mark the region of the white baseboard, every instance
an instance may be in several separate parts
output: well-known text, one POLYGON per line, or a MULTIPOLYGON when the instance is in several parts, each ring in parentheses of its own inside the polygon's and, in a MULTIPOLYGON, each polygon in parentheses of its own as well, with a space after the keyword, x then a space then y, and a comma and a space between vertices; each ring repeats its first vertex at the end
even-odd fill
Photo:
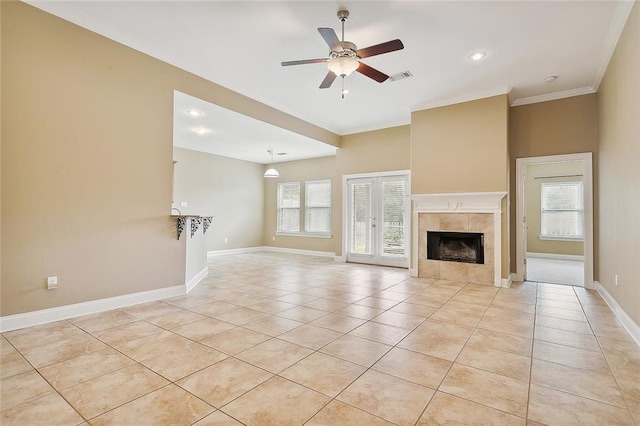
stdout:
POLYGON ((502 278, 501 281, 501 287, 504 288, 510 288, 514 278, 515 274, 511 273, 512 274, 509 274, 508 278, 502 278))
POLYGON ((584 261, 584 256, 580 255, 557 254, 553 253, 543 253, 527 252, 526 255, 527 258, 539 258, 559 260, 567 260, 580 261, 584 261))
POLYGON ((225 250, 207 251, 207 256, 212 257, 248 253, 265 251, 268 252, 275 252, 306 255, 336 258, 335 253, 331 252, 298 249, 269 246, 259 246, 257 247, 253 247, 233 249, 225 250))
POLYGON ((248 253, 262 251, 263 251, 265 247, 259 246, 257 247, 252 247, 232 249, 220 250, 211 251, 207 251, 207 257, 213 257, 231 255, 248 253))
POLYGON ((409 272, 411 277, 418 277, 418 268, 410 268, 409 272))
POLYGON ((205 267, 197 274, 188 281, 187 281, 185 285, 187 294, 203 279, 208 275, 208 267, 205 267))
POLYGON ((335 252, 329 252, 309 250, 297 249, 268 246, 262 247, 262 251, 275 252, 293 254, 307 255, 325 257, 335 258, 335 252))
POLYGON ((602 297, 616 316, 638 345, 640 345, 640 326, 630 317, 610 294, 602 284, 595 280, 594 285, 595 289, 602 297))
POLYGON ((344 256, 335 256, 334 259, 335 262, 344 263, 346 262, 346 257, 344 256))
POLYGON ((0 317, 0 332, 4 332, 76 317, 129 306, 185 294, 185 285, 179 285, 175 286, 107 298, 35 311, 19 314, 0 317))

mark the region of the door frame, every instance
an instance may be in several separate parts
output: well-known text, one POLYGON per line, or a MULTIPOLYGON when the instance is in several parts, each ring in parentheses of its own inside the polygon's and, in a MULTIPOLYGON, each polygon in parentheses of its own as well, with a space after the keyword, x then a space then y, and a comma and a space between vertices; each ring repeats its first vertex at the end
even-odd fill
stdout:
POLYGON ((410 213, 411 209, 411 177, 410 170, 398 170, 394 171, 374 172, 369 173, 351 174, 346 174, 342 176, 342 261, 346 262, 348 257, 349 247, 348 220, 349 194, 347 181, 351 179, 370 178, 380 178, 396 176, 406 176, 407 180, 406 192, 405 211, 407 216, 405 222, 405 251, 407 259, 407 269, 410 269, 411 251, 411 228, 412 226, 410 213))
POLYGON ((564 162, 583 161, 584 218, 584 287, 588 289, 594 289, 594 254, 593 237, 594 233, 593 212, 593 179, 592 152, 583 153, 543 156, 536 157, 516 158, 516 225, 515 229, 516 247, 516 281, 523 281, 525 274, 526 242, 527 236, 524 220, 526 209, 525 175, 527 166, 537 164, 564 162))

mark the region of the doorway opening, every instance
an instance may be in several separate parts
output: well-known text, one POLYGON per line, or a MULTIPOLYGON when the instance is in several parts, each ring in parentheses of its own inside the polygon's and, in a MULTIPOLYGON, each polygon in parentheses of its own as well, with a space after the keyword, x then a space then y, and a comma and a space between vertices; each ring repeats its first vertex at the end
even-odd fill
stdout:
POLYGON ((409 267, 409 213, 410 209, 408 172, 394 172, 388 173, 344 176, 344 215, 345 231, 344 251, 348 262, 362 263, 407 268, 409 267))
POLYGON ((580 286, 591 288, 593 284, 593 210, 592 165, 591 153, 523 158, 516 159, 517 189, 516 219, 522 225, 516 227, 516 239, 517 267, 516 280, 580 286))

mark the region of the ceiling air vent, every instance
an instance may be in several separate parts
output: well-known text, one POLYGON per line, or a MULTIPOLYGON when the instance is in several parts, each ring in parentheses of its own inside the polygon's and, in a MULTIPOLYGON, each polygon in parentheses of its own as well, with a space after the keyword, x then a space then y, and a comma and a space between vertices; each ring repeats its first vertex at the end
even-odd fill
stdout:
POLYGON ((396 81, 408 78, 413 76, 413 74, 409 71, 403 71, 405 72, 398 73, 390 76, 389 79, 391 81, 396 81))

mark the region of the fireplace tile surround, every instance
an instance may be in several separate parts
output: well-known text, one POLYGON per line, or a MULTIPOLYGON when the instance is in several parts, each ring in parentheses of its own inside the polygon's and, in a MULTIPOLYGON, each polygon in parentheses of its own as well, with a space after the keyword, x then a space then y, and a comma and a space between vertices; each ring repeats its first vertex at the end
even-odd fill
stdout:
POLYGON ((507 192, 488 193, 423 194, 412 194, 414 221, 414 230, 413 241, 418 244, 414 249, 414 261, 418 277, 447 280, 486 285, 502 286, 501 271, 501 201, 507 192), (484 234, 484 264, 475 264, 434 260, 427 259, 427 231, 462 232, 476 232, 484 234))
POLYGON ((489 213, 420 213, 419 217, 418 246, 418 273, 420 277, 489 285, 494 285, 494 259, 493 250, 494 242, 493 215, 489 213), (426 255, 427 243, 426 235, 428 231, 471 232, 483 233, 485 242, 484 247, 485 264, 474 264, 435 260, 429 260, 426 255))

